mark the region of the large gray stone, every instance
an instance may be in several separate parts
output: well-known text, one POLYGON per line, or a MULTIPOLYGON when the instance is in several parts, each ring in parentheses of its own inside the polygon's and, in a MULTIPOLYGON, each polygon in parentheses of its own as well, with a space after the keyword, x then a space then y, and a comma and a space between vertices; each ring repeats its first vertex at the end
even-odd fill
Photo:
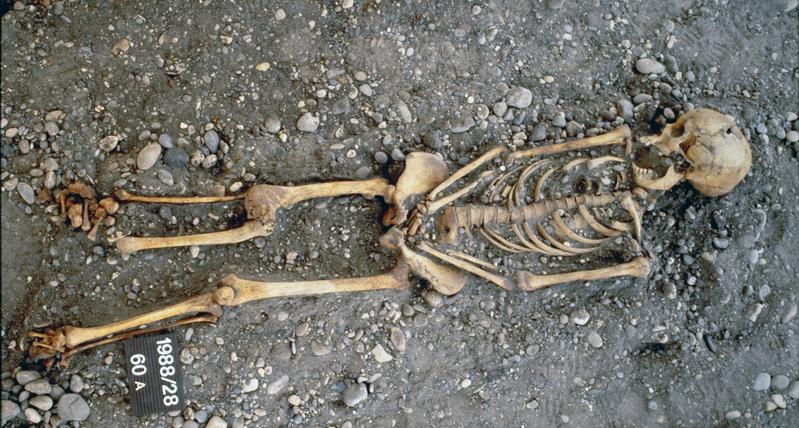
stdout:
POLYGON ((63 421, 83 421, 87 419, 90 414, 91 410, 89 406, 86 402, 80 395, 72 393, 64 394, 58 402, 57 407, 58 414, 63 421))
POLYGON ((511 89, 508 93, 505 100, 506 104, 509 106, 517 108, 525 108, 529 107, 532 102, 532 92, 528 89, 524 87, 518 86, 511 89))

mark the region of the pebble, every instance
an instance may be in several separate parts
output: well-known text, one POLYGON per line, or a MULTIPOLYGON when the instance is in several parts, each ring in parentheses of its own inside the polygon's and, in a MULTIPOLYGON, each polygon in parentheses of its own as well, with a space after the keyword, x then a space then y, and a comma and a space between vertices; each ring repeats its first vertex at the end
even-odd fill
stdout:
POLYGON ((634 115, 634 108, 633 104, 630 100, 626 99, 619 99, 616 104, 617 110, 617 114, 627 121, 632 120, 634 115))
POLYGON ((249 378, 251 379, 246 380, 243 385, 242 390, 243 393, 248 393, 253 392, 257 390, 259 386, 259 382, 258 379, 254 378, 249 378))
POLYGON ((53 122, 46 122, 44 127, 45 131, 48 135, 53 136, 57 135, 59 131, 59 128, 57 124, 53 122))
POLYGON ((106 152, 110 152, 114 150, 117 146, 119 141, 119 137, 114 135, 110 135, 105 137, 98 142, 98 147, 102 150, 106 152))
POLYGON ((501 101, 494 104, 493 104, 492 108, 492 112, 493 112, 495 116, 500 117, 504 116, 504 115, 507 111, 508 107, 507 103, 503 101, 501 101))
POLYGON ((52 387, 49 382, 45 379, 39 379, 29 383, 25 385, 25 390, 37 395, 48 394, 52 391, 52 387))
POLYGON ((602 347, 604 342, 603 341, 602 337, 595 331, 590 331, 587 336, 587 340, 590 346, 594 348, 600 348, 602 347))
POLYGON ((27 408, 24 413, 26 417, 27 420, 32 424, 37 424, 41 422, 42 418, 40 414, 33 408, 27 408))
POLYGON ((392 150, 391 154, 391 158, 395 161, 399 162, 405 160, 405 156, 403 152, 398 148, 396 148, 392 150))
POLYGON ((794 380, 788 387, 788 392, 787 392, 789 396, 790 397, 794 399, 799 399, 799 380, 794 380))
POLYGON ((296 407, 301 405, 302 401, 300 397, 296 395, 292 394, 292 395, 288 397, 288 401, 291 405, 296 407))
POLYGON ((522 109, 530 106, 532 102, 532 92, 528 89, 524 87, 518 86, 511 89, 508 93, 505 98, 505 102, 508 106, 522 109))
POLYGON ((29 404, 43 411, 46 411, 51 409, 53 405, 53 399, 46 395, 39 395, 29 400, 29 404))
POLYGON ((351 106, 349 100, 346 96, 342 96, 335 99, 330 106, 330 110, 332 114, 337 115, 345 114, 351 112, 351 106))
POLYGON ((778 390, 782 390, 788 387, 790 380, 787 376, 783 375, 777 375, 772 379, 771 386, 776 389, 778 390))
POLYGON ((111 52, 114 56, 119 56, 119 55, 128 51, 130 47, 130 43, 128 39, 124 38, 115 43, 112 47, 111 52))
POLYGON ((428 133, 423 136, 423 143, 430 148, 434 150, 440 149, 443 145, 443 143, 440 131, 435 131, 428 133))
POLYGON ((274 382, 268 385, 267 389, 267 393, 272 394, 277 394, 281 390, 287 385, 289 381, 289 377, 286 375, 284 375, 278 379, 274 382))
POLYGON ((560 112, 555 115, 555 116, 552 122, 553 125, 560 128, 564 128, 566 125, 566 121, 564 112, 560 112))
POLYGON ((1 406, 1 410, 0 410, 2 422, 0 425, 5 425, 7 422, 16 417, 20 414, 20 410, 19 406, 15 403, 9 400, 2 400, 1 406))
POLYGON ((407 104, 401 100, 397 100, 397 110, 399 115, 403 122, 408 123, 412 122, 413 118, 412 114, 407 104))
POLYGON ((142 170, 148 170, 153 167, 158 160, 161 154, 162 150, 162 146, 158 143, 150 143, 141 150, 138 155, 136 164, 138 168, 142 170))
POLYGON ((291 350, 288 344, 281 342, 273 345, 273 346, 269 354, 274 358, 281 360, 288 360, 291 356, 291 350))
POLYGON ((529 136, 529 140, 535 142, 542 141, 546 139, 547 133, 547 128, 545 124, 542 123, 535 126, 532 130, 529 136))
POLYGON ((188 154, 183 148, 179 147, 175 147, 167 150, 164 155, 164 163, 168 166, 172 168, 183 168, 187 166, 190 159, 188 154))
POLYGON ((768 390, 771 382, 771 376, 767 373, 763 372, 758 374, 754 382, 753 386, 753 390, 758 391, 764 391, 768 390))
POLYGON ((423 295, 423 299, 430 307, 435 308, 440 307, 443 303, 443 295, 434 290, 426 290, 423 295))
POLYGON ((264 126, 267 131, 272 134, 278 133, 282 127, 281 121, 277 116, 273 115, 268 115, 264 121, 264 126))
POLYGON ((727 238, 715 237, 712 240, 714 246, 718 249, 725 249, 729 247, 729 241, 727 238))
POLYGON ((15 379, 18 383, 23 386, 30 382, 42 378, 39 372, 32 370, 21 370, 16 373, 15 379))
POLYGON ((379 363, 385 363, 393 360, 393 356, 392 356, 378 343, 371 351, 373 358, 379 363))
POLYGON ((318 341, 315 341, 311 342, 311 349, 312 353, 316 356, 323 356, 329 354, 331 351, 330 347, 318 341))
POLYGON ((23 182, 19 182, 16 187, 17 190, 21 198, 28 204, 33 204, 35 201, 35 193, 32 187, 27 183, 23 182))
POLYGON ((375 161, 381 164, 384 164, 388 162, 388 156, 387 154, 381 151, 379 151, 374 154, 374 157, 375 161))
POLYGON ((203 142, 205 146, 212 153, 216 153, 219 148, 220 140, 219 136, 217 132, 213 130, 209 130, 204 134, 203 138, 203 142))
POLYGON ((786 140, 792 143, 794 143, 799 142, 799 131, 795 131, 793 130, 786 133, 786 140))
POLYGON ((63 421, 82 421, 87 419, 90 414, 91 410, 89 406, 86 402, 79 394, 69 393, 63 395, 58 402, 57 408, 58 414, 63 421))
POLYGON ((319 123, 319 118, 310 113, 311 112, 307 112, 298 119, 296 126, 299 131, 311 133, 316 131, 318 127, 319 123))
POLYGON ((370 97, 373 95, 373 91, 370 85, 366 83, 359 85, 359 91, 364 95, 368 97, 370 97))
POLYGON ((202 160, 201 164, 203 168, 208 169, 212 167, 216 164, 218 158, 215 154, 211 154, 207 156, 202 160))
POLYGON ((174 146, 173 140, 171 136, 169 134, 163 133, 159 135, 159 140, 158 138, 159 143, 163 148, 168 149, 173 148, 174 146))
POLYGON ((390 330, 390 340, 394 348, 399 352, 404 352, 406 348, 406 340, 405 336, 403 332, 400 328, 396 327, 392 327, 390 330))
POLYGON ((275 12, 274 17, 276 21, 281 21, 285 19, 286 17, 286 12, 282 9, 277 9, 275 12))
POLYGON ((210 419, 206 425, 206 428, 227 428, 228 424, 225 420, 220 417, 216 415, 215 415, 210 418, 210 419))
POLYGON ((354 407, 367 398, 368 394, 367 390, 366 385, 360 383, 349 386, 344 392, 342 396, 344 403, 349 407, 354 407))
POLYGON ((174 179, 172 175, 169 171, 163 169, 159 169, 156 174, 160 181, 165 184, 165 185, 170 186, 174 185, 174 179))
POLYGON ((775 394, 771 395, 771 401, 775 403, 779 408, 784 409, 787 407, 787 402, 785 398, 782 394, 775 394))
POLYGON ((453 133, 463 133, 471 129, 475 124, 475 122, 471 114, 463 114, 457 118, 452 121, 450 125, 450 131, 453 133))
POLYGON ((635 67, 638 72, 644 74, 660 74, 666 71, 665 66, 661 63, 651 58, 641 58, 636 61, 635 67))
POLYGON ((587 324, 590 318, 590 314, 584 309, 579 309, 571 315, 574 324, 582 326, 587 324))
POLYGON ((741 412, 736 410, 732 411, 730 411, 725 414, 725 419, 730 420, 735 420, 741 417, 741 412))
POLYGON ((368 177, 372 174, 372 170, 371 167, 367 166, 363 166, 358 168, 355 172, 355 177, 359 179, 364 179, 368 177))
POLYGON ((64 113, 60 110, 55 110, 48 112, 45 116, 45 121, 50 122, 55 122, 59 120, 63 114, 64 113))

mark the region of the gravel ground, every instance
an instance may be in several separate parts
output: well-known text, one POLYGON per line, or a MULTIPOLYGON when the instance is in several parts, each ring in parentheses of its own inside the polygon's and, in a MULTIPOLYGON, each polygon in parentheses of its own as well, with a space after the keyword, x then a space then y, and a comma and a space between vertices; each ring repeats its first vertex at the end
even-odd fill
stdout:
POLYGON ((746 1, 585 1, 576 6, 562 0, 447 2, 356 0, 328 2, 254 0, 173 2, 2 2, 2 327, 2 425, 66 423, 85 426, 221 427, 306 425, 313 426, 789 426, 799 419, 798 273, 799 21, 796 0, 746 1), (685 111, 706 106, 733 115, 753 146, 752 173, 730 195, 704 198, 686 184, 668 192, 644 218, 644 239, 655 264, 650 277, 565 285, 533 293, 507 293, 476 279, 455 297, 442 297, 417 279, 411 291, 262 301, 230 310, 217 325, 180 329, 188 406, 180 413, 140 418, 131 415, 121 344, 80 353, 65 370, 47 372, 23 360, 18 341, 29 328, 50 323, 89 326, 113 321, 214 289, 217 280, 232 271, 244 277, 291 280, 370 275, 387 271, 393 260, 379 247, 381 202, 357 197, 315 200, 285 211, 271 237, 229 246, 154 251, 123 258, 105 239, 114 234, 178 235, 241 225, 245 211, 235 202, 202 207, 128 206, 93 242, 55 219, 54 192, 78 178, 107 196, 116 188, 148 194, 236 193, 256 183, 295 184, 339 178, 394 177, 410 151, 439 152, 453 170, 497 144, 521 149, 604 132, 627 122, 636 136, 653 133, 685 111))

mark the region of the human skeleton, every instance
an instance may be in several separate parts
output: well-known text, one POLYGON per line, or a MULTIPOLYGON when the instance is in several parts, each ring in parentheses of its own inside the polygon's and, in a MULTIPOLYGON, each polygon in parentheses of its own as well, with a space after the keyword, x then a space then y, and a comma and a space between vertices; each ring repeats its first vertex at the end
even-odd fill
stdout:
POLYGON ((313 198, 348 195, 381 196, 390 206, 382 221, 390 230, 380 238, 381 245, 397 254, 397 262, 390 272, 368 277, 291 282, 263 282, 243 279, 231 274, 222 279, 217 290, 122 321, 91 328, 68 326, 31 332, 30 356, 53 363, 59 356, 62 364, 77 352, 111 342, 176 326, 199 322, 215 322, 226 308, 265 298, 332 293, 410 288, 409 272, 426 279, 435 290, 448 296, 462 290, 471 273, 505 289, 534 290, 561 283, 604 279, 622 276, 647 277, 651 265, 640 245, 642 208, 652 203, 659 194, 686 180, 705 196, 720 196, 732 190, 748 172, 752 162, 749 144, 731 117, 705 108, 684 113, 675 123, 667 125, 659 135, 640 138, 636 145, 626 125, 602 135, 510 153, 502 147, 492 149, 449 176, 447 165, 433 154, 417 152, 408 154, 404 171, 393 186, 384 178, 292 186, 256 185, 242 195, 213 197, 170 197, 138 196, 119 190, 114 197, 94 202, 94 193, 76 184, 59 195, 62 212, 72 225, 94 233, 99 223, 111 224, 119 203, 191 204, 243 200, 248 220, 239 228, 217 232, 175 237, 122 237, 114 242, 123 255, 158 248, 236 243, 270 235, 280 210, 313 198), (582 261, 616 246, 614 255, 623 258, 613 265, 563 273, 532 273, 533 257, 579 257, 582 261), (501 263, 487 261, 469 253, 479 245, 492 245, 508 257, 501 263), (589 155, 598 151, 606 152, 598 156, 589 155))

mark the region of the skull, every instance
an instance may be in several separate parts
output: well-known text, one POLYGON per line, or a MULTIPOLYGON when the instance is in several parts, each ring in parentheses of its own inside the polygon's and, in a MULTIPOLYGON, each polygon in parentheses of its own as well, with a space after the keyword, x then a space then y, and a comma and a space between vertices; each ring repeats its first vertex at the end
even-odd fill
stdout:
POLYGON ((632 165, 633 179, 638 186, 650 190, 667 190, 684 180, 689 181, 698 191, 707 196, 718 196, 728 193, 740 182, 750 169, 751 163, 751 151, 748 143, 732 117, 709 109, 696 109, 684 114, 675 123, 665 126, 660 135, 642 138, 643 147, 636 152, 636 158, 632 165))

